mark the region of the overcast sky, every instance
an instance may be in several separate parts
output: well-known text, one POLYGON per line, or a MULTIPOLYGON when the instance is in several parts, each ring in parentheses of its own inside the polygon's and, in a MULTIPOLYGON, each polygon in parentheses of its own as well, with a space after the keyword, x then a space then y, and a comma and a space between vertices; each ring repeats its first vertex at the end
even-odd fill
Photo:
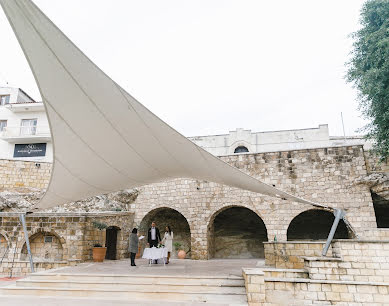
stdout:
MULTIPOLYGON (((343 112, 347 135, 355 135, 357 129, 365 124, 357 108, 356 92, 344 79, 346 62, 352 47, 352 41, 349 34, 359 28, 359 12, 364 1, 356 0, 291 1, 227 0, 147 0, 68 0, 64 1, 34 0, 44 13, 103 70, 139 101, 177 130, 187 136, 227 133, 238 128, 262 131, 316 127, 328 122, 331 135, 343 135, 340 112, 343 112)), ((39 92, 27 63, 3 12, 0 12, 1 53, 0 60, 0 85, 20 87, 36 99, 40 100, 39 92)))

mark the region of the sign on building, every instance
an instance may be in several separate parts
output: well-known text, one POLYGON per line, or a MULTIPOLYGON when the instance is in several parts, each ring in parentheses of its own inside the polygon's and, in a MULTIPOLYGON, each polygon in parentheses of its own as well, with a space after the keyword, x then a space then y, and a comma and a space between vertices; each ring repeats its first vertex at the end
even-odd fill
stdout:
POLYGON ((34 157, 45 156, 46 152, 46 143, 38 143, 34 144, 15 144, 14 155, 14 157, 34 157))

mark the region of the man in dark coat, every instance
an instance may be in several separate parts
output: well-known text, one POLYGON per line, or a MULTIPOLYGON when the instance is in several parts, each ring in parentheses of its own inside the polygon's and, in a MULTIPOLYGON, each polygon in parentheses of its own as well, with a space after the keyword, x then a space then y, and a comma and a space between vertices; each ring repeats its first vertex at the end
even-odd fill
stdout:
POLYGON ((151 228, 149 228, 148 233, 148 242, 151 248, 152 247, 157 247, 159 242, 161 241, 160 231, 159 230, 156 226, 156 224, 154 220, 151 225, 151 228))
MULTIPOLYGON (((161 238, 159 230, 156 226, 156 224, 154 220, 151 225, 151 228, 149 228, 148 233, 148 243, 150 247, 150 248, 155 247, 157 247, 159 242, 161 241, 161 238)), ((157 263, 156 259, 153 263, 157 263)))

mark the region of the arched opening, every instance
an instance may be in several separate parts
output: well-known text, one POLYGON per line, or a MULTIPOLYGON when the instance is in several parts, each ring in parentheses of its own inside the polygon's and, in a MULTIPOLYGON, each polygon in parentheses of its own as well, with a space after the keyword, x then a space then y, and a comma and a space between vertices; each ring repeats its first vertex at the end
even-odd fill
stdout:
POLYGON ((248 148, 244 146, 239 146, 235 148, 234 153, 245 153, 249 152, 248 148))
POLYGON ((117 256, 117 242, 118 232, 120 228, 115 226, 111 226, 107 228, 106 229, 106 246, 107 248, 106 255, 105 259, 116 260, 117 256))
POLYGON ((6 255, 8 247, 8 242, 4 235, 0 234, 0 263, 1 261, 6 255))
MULTIPOLYGON (((29 237, 31 251, 34 261, 63 261, 63 249, 62 244, 59 238, 56 234, 49 232, 39 232, 29 237)), ((24 243, 21 253, 21 260, 28 260, 28 255, 26 243, 24 243)))
POLYGON ((389 228, 389 200, 388 200, 381 196, 376 194, 376 193, 371 192, 373 203, 375 213, 377 228, 389 228))
MULTIPOLYGON (((150 211, 142 220, 140 224, 139 229, 140 234, 145 236, 145 239, 141 240, 141 253, 147 245, 147 234, 152 222, 155 221, 157 227, 160 231, 161 238, 162 240, 165 232, 165 226, 170 226, 174 236, 173 243, 178 242, 181 244, 181 248, 187 252, 187 257, 190 258, 191 242, 191 236, 189 224, 186 219, 182 214, 175 210, 167 207, 163 207, 150 211)), ((172 257, 176 257, 176 253, 173 245, 173 252, 172 257)))
MULTIPOLYGON (((300 240, 326 240, 327 238, 335 218, 332 212, 317 209, 313 209, 301 213, 292 220, 288 228, 287 233, 287 241, 300 240)), ((350 238, 349 232, 345 223, 343 220, 340 220, 336 231, 333 239, 346 239, 350 238)))
POLYGON ((264 247, 263 242, 268 240, 266 227, 263 221, 256 213, 249 209, 244 207, 231 207, 217 212, 211 220, 208 230, 209 258, 264 258, 264 247))

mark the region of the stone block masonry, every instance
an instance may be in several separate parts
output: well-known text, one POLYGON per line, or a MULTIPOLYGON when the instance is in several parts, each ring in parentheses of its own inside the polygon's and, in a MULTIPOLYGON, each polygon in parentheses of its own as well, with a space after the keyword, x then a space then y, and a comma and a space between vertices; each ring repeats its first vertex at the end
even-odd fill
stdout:
MULTIPOLYGON (((26 222, 32 253, 37 266, 41 270, 47 268, 51 268, 74 264, 76 262, 92 260, 92 249, 94 244, 99 243, 102 245, 109 244, 106 240, 106 230, 99 230, 93 226, 93 222, 99 222, 118 229, 117 234, 117 239, 115 247, 116 253, 116 259, 120 259, 128 257, 128 248, 129 234, 132 230, 134 214, 130 212, 106 212, 102 213, 36 213, 26 216, 26 222)), ((16 260, 16 264, 13 264, 16 273, 26 273, 25 269, 30 267, 25 265, 28 259, 23 230, 17 213, 0 213, 0 239, 6 242, 6 247, 1 249, 0 258, 4 258, 0 268, 0 272, 8 273, 14 259, 16 260)))
POLYGON ((17 161, 13 160, 0 160, 0 189, 7 190, 11 190, 23 188, 30 188, 45 189, 49 182, 51 173, 52 163, 41 162, 37 163, 38 162, 17 161))
MULTIPOLYGON (((374 236, 378 239, 387 239, 387 234, 377 228, 373 205, 369 187, 362 184, 353 184, 356 180, 368 174, 365 152, 361 146, 345 146, 324 148, 226 156, 222 157, 224 161, 261 180, 282 190, 321 204, 342 208, 347 212, 346 219, 352 227, 350 237, 356 236, 361 238, 374 236)), ((128 208, 134 215, 135 225, 140 226, 141 222, 150 212, 163 208, 173 209, 180 213, 188 223, 190 231, 190 256, 194 259, 206 259, 220 253, 217 249, 223 248, 222 242, 214 243, 212 233, 228 233, 229 228, 215 228, 219 223, 213 221, 222 212, 235 207, 247 208, 264 222, 263 240, 287 241, 288 226, 298 215, 314 208, 309 205, 303 205, 209 182, 182 178, 149 185, 139 188, 139 196, 128 208)), ((45 188, 49 179, 51 164, 43 163, 37 168, 33 162, 7 161, 0 162, 0 188, 7 189, 24 187, 33 188, 45 188)), ((374 158, 369 156, 369 169, 373 169, 374 158)), ((235 256, 239 255, 239 249, 230 251, 235 256)), ((250 248, 239 245, 240 249, 250 250, 250 248)), ((245 232, 239 233, 234 234, 245 236, 245 232)), ((251 240, 247 239, 247 245, 252 244, 251 240)), ((223 239, 228 243, 232 239, 223 239)), ((58 212, 65 208, 58 207, 58 212)), ((78 210, 75 203, 74 210, 78 210)))
POLYGON ((304 268, 308 271, 310 279, 337 280, 371 282, 382 282, 389 283, 389 241, 357 240, 335 240, 332 244, 332 253, 334 257, 304 257, 304 268))
MULTIPOLYGON (((224 161, 261 180, 282 190, 322 204, 345 209, 347 213, 346 219, 352 226, 352 236, 363 237, 369 230, 377 228, 371 195, 368 187, 364 185, 355 185, 354 180, 367 174, 364 154, 362 146, 351 146, 349 147, 339 147, 267 153, 234 155, 222 157, 224 161)), ((213 227, 213 221, 219 213, 232 207, 245 207, 257 214, 263 221, 266 227, 268 240, 286 241, 288 227, 292 220, 303 212, 314 208, 309 205, 303 205, 209 182, 189 179, 178 179, 141 187, 140 194, 132 206, 135 216, 135 223, 140 224, 143 218, 151 211, 164 207, 176 210, 186 218, 189 224, 191 233, 191 258, 196 259, 208 259, 213 252, 210 238, 213 227)))
MULTIPOLYGON (((265 242, 265 261, 266 265, 275 267, 276 268, 299 269, 304 268, 304 257, 311 256, 321 256, 322 251, 325 244, 325 242, 317 241, 318 242, 310 241, 290 241, 288 242, 265 242)), ((332 256, 332 249, 330 248, 327 254, 328 256, 332 256)))

